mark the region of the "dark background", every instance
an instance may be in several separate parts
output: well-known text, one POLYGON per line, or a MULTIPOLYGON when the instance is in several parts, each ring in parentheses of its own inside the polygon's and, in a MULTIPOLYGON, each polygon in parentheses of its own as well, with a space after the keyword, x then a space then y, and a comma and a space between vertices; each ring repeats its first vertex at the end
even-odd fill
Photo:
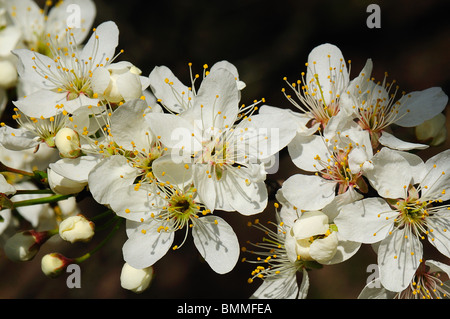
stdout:
MULTIPOLYGON (((386 70, 406 93, 440 85, 448 95, 450 91, 449 39, 450 31, 448 1, 373 1, 351 0, 329 1, 260 1, 252 0, 202 1, 171 0, 167 1, 116 1, 96 0, 97 16, 95 25, 108 20, 116 21, 120 31, 120 49, 126 50, 118 59, 133 62, 147 76, 156 65, 167 65, 184 83, 189 84, 188 62, 192 62, 194 72, 201 73, 203 64, 211 66, 217 61, 228 60, 238 68, 241 80, 248 84, 242 94, 242 104, 265 97, 267 104, 283 108, 292 108, 281 92, 284 76, 293 81, 298 79, 305 66, 308 54, 315 46, 328 42, 336 45, 341 49, 346 60, 352 60, 351 78, 356 77, 368 57, 373 59, 375 79, 382 79, 386 70), (377 3, 381 9, 381 29, 369 29, 366 25, 367 5, 377 3)), ((67 289, 66 274, 56 279, 45 278, 40 269, 40 258, 47 252, 58 251, 71 258, 82 255, 94 246, 95 242, 87 244, 48 243, 33 261, 21 264, 13 263, 5 259, 4 254, 0 251, 0 298, 248 298, 260 282, 248 284, 247 279, 253 269, 253 265, 239 262, 233 271, 225 275, 217 275, 200 259, 191 239, 178 251, 171 251, 155 265, 155 277, 150 288, 140 296, 121 288, 119 278, 123 262, 121 248, 126 239, 123 226, 112 241, 82 265, 81 289, 67 289)), ((364 246, 355 256, 345 263, 327 267, 310 273, 310 288, 308 298, 356 298, 363 287, 369 274, 366 270, 367 266, 376 262, 376 257, 370 246, 364 246)), ((243 217, 237 213, 220 213, 234 228, 243 246, 247 240, 260 241, 263 234, 245 225, 254 218, 243 217)), ((284 150, 280 157, 280 170, 268 179, 278 183, 299 172, 284 150)), ((80 205, 85 213, 100 212, 104 209, 87 200, 83 200, 80 205)), ((449 147, 447 142, 441 146, 429 149, 420 153, 425 159, 449 147)), ((273 200, 265 212, 256 217, 264 221, 273 219, 273 200)), ((97 242, 106 235, 99 232, 97 242)), ((439 260, 448 261, 438 254, 439 260)), ((403 130, 407 137, 411 131, 403 130)), ((241 254, 251 260, 251 255, 241 254)))

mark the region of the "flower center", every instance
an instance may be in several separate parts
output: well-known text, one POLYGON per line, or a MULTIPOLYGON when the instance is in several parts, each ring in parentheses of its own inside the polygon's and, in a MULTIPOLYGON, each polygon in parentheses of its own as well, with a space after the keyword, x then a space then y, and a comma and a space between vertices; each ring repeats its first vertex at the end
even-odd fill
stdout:
POLYGON ((29 117, 22 113, 16 108, 14 108, 15 114, 11 117, 16 120, 20 127, 23 127, 36 134, 40 139, 40 141, 46 143, 50 147, 55 147, 54 138, 59 131, 61 129, 66 126, 68 122, 66 114, 60 113, 56 115, 49 118, 42 118, 29 117))
MULTIPOLYGON (((393 124, 406 114, 399 114, 400 105, 405 102, 398 98, 399 85, 394 85, 397 81, 393 80, 391 84, 387 82, 387 72, 386 74, 382 83, 378 82, 376 86, 372 89, 363 90, 360 85, 356 85, 356 89, 354 93, 355 105, 353 106, 356 116, 356 121, 362 129, 369 131, 371 136, 373 146, 378 147, 378 140, 382 131, 392 124, 393 124)), ((405 92, 401 92, 401 97, 405 96, 405 92)))
POLYGON ((43 39, 39 41, 38 51, 49 57, 54 61, 51 64, 47 63, 41 58, 35 54, 32 58, 34 62, 33 69, 43 78, 47 81, 47 85, 53 86, 52 90, 59 93, 66 93, 66 100, 69 101, 78 98, 81 94, 91 98, 96 98, 91 85, 91 78, 94 69, 110 63, 116 58, 110 60, 108 57, 98 62, 96 58, 99 45, 99 38, 94 29, 93 37, 95 39, 91 54, 88 58, 81 58, 79 52, 79 47, 73 34, 70 29, 66 29, 66 36, 63 37, 65 41, 60 41, 58 35, 52 38, 50 34, 40 37, 43 39))
MULTIPOLYGON (((341 66, 338 71, 336 68, 329 67, 329 72, 325 81, 330 81, 329 92, 324 92, 322 83, 320 83, 319 76, 316 72, 315 66, 316 62, 310 67, 307 62, 305 65, 310 68, 308 72, 314 73, 314 76, 308 81, 305 80, 305 72, 301 73, 302 79, 298 80, 294 83, 288 83, 286 76, 284 80, 293 91, 300 103, 297 102, 291 95, 287 94, 284 88, 282 90, 283 93, 288 100, 301 111, 310 114, 313 120, 308 124, 312 125, 319 123, 322 129, 325 128, 328 122, 333 116, 337 115, 340 109, 339 105, 340 95, 345 82, 344 78, 344 69, 345 65, 341 58, 341 66)), ((329 60, 332 57, 328 56, 329 60)), ((348 61, 350 66, 351 61, 348 61)))
MULTIPOLYGON (((334 146, 328 151, 329 157, 324 161, 318 154, 314 158, 318 164, 314 164, 314 166, 318 171, 315 175, 320 175, 322 178, 333 181, 339 184, 339 188, 338 193, 341 194, 345 192, 348 188, 358 186, 362 192, 366 192, 366 186, 362 178, 362 171, 354 172, 351 171, 348 159, 349 154, 354 147, 352 143, 350 143, 342 149, 338 149, 338 146, 334 146)), ((325 143, 329 143, 329 139, 325 139, 325 143)), ((336 144, 339 141, 335 140, 336 144)))

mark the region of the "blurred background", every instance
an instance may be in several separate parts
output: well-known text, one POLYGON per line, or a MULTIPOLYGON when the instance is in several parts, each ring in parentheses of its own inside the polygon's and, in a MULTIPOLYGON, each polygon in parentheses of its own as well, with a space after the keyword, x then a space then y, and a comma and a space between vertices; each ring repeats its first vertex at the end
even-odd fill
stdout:
MULTIPOLYGON (((156 65, 167 65, 183 83, 189 83, 188 62, 193 62, 193 72, 201 73, 203 64, 212 65, 219 60, 227 60, 237 67, 241 78, 247 85, 242 94, 242 103, 247 104, 264 97, 267 104, 283 108, 293 108, 280 91, 285 86, 283 76, 294 82, 305 69, 308 54, 316 46, 327 42, 339 46, 346 60, 351 60, 351 79, 357 75, 368 57, 374 61, 374 77, 381 80, 387 70, 391 79, 396 79, 400 89, 409 92, 436 86, 442 87, 446 94, 450 94, 450 32, 448 0, 413 1, 400 0, 378 1, 350 0, 328 1, 259 1, 255 0, 197 1, 176 0, 160 1, 142 1, 134 0, 120 1, 95 0, 97 11, 96 25, 108 20, 116 21, 120 31, 120 49, 125 49, 119 60, 131 61, 147 76, 156 65), (381 9, 381 28, 369 29, 365 23, 371 13, 365 12, 370 3, 377 3, 381 9)), ((248 298, 256 289, 260 282, 248 284, 247 280, 253 268, 251 264, 239 262, 233 271, 225 275, 216 275, 200 257, 190 239, 179 251, 170 251, 155 266, 155 277, 149 289, 138 295, 121 288, 119 278, 123 262, 121 248, 126 238, 123 226, 109 244, 81 265, 81 289, 66 287, 66 275, 50 280, 40 270, 40 257, 49 252, 58 251, 69 257, 77 257, 91 249, 94 244, 73 244, 50 241, 33 261, 18 264, 8 261, 0 251, 0 298, 248 298)), ((357 297, 370 274, 366 270, 368 265, 376 263, 376 257, 370 246, 363 246, 359 252, 347 262, 310 272, 310 287, 308 298, 350 299, 357 297)), ((256 217, 247 218, 236 213, 219 213, 235 230, 242 245, 246 246, 246 241, 259 242, 263 236, 261 232, 246 225, 256 217)), ((280 170, 269 177, 268 186, 274 192, 289 176, 301 172, 292 164, 286 151, 280 152, 280 170)), ((424 159, 450 147, 448 142, 419 153, 424 159)), ((92 212, 104 210, 88 199, 79 202, 83 210, 92 212)), ((273 220, 273 196, 266 211, 258 216, 262 221, 273 220)), ((412 138, 411 131, 403 129, 402 134, 412 138)), ((437 260, 449 261, 437 254, 437 260)), ((254 256, 241 254, 250 259, 254 256)))

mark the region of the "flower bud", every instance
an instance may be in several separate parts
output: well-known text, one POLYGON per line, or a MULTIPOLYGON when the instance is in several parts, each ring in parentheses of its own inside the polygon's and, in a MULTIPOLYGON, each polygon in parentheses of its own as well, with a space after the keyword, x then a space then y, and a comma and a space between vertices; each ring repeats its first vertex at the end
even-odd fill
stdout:
POLYGON ((61 195, 77 194, 83 190, 87 184, 87 182, 80 182, 69 179, 53 171, 52 169, 48 168, 47 171, 48 182, 51 189, 54 192, 61 195))
POLYGON ((4 249, 5 253, 10 260, 18 262, 23 261, 28 261, 34 258, 40 248, 52 235, 49 231, 37 232, 33 230, 28 230, 26 231, 18 232, 7 240, 5 244, 4 249))
POLYGON ((122 288, 132 291, 136 293, 141 293, 146 290, 149 286, 153 277, 153 267, 149 267, 141 269, 137 269, 131 266, 127 263, 125 263, 122 268, 120 279, 122 288))
POLYGON ((95 229, 94 223, 86 219, 83 215, 80 214, 75 216, 71 216, 65 219, 60 223, 59 228, 59 234, 62 239, 68 241, 72 243, 77 242, 86 242, 90 241, 94 234, 94 227, 95 229))
POLYGON ((427 143, 432 146, 437 146, 445 142, 447 134, 446 123, 446 117, 443 113, 439 113, 439 114, 431 119, 426 121, 419 125, 415 127, 415 134, 417 139, 422 142, 427 143))
POLYGON ((289 257, 292 262, 299 257, 303 260, 309 261, 314 260, 320 263, 323 263, 331 259, 337 251, 338 241, 336 233, 330 230, 330 226, 328 222, 328 216, 319 211, 306 211, 296 220, 286 238, 286 245, 289 257))
POLYGON ((66 127, 59 130, 54 139, 55 145, 59 152, 61 157, 68 158, 75 158, 81 156, 80 140, 77 132, 70 128, 66 127))
POLYGON ((71 259, 67 258, 61 254, 57 253, 49 253, 44 256, 41 261, 41 268, 44 274, 49 277, 54 278, 60 275, 64 269, 66 269, 68 265, 72 264, 74 261, 71 259))

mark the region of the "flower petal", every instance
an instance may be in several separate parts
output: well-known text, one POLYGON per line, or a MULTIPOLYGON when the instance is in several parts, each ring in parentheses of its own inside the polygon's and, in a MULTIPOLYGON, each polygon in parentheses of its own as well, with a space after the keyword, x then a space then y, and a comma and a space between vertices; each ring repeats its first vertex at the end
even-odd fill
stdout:
POLYGON ((435 155, 426 161, 424 170, 425 172, 423 180, 418 180, 422 188, 422 194, 421 198, 428 200, 436 200, 436 199, 445 201, 450 199, 450 150, 446 150, 435 155))
POLYGON ((429 146, 425 144, 413 143, 403 141, 399 139, 393 135, 384 131, 383 131, 379 139, 380 144, 382 144, 382 145, 396 150, 400 150, 405 151, 409 150, 420 149, 419 150, 428 148, 429 146))
POLYGON ((288 178, 282 185, 283 194, 288 201, 299 209, 306 210, 320 210, 332 201, 335 197, 336 183, 324 180, 323 178, 313 175, 307 175, 297 174, 288 178))
POLYGON ((321 167, 317 166, 318 162, 316 158, 325 159, 329 157, 329 151, 323 138, 319 135, 315 135, 305 136, 298 133, 288 145, 288 151, 292 161, 297 167, 301 169, 306 171, 315 172, 321 169, 321 167))
POLYGON ((398 292, 403 290, 409 286, 418 267, 423 253, 422 245, 419 238, 415 235, 402 230, 396 230, 380 243, 378 250, 378 262, 380 269, 380 279, 383 286, 388 290, 398 292))
POLYGON ((342 90, 346 88, 349 82, 349 76, 345 60, 340 49, 336 46, 328 43, 325 43, 314 48, 310 53, 308 57, 308 68, 306 74, 306 84, 314 88, 318 87, 317 81, 319 81, 325 104, 330 104, 332 96, 342 93, 342 90), (315 78, 317 74, 317 79, 315 78))
POLYGON ((125 157, 118 155, 113 155, 99 162, 91 171, 88 178, 89 187, 93 197, 99 204, 108 204, 112 201, 112 197, 116 189, 127 186, 132 185, 138 174, 136 170, 129 165, 125 157))
POLYGON ((125 103, 118 108, 111 116, 111 132, 116 143, 128 150, 134 149, 133 144, 135 145, 136 149, 140 150, 145 149, 145 152, 150 152, 154 140, 154 136, 149 123, 145 120, 144 113, 148 107, 146 102, 140 99, 136 99, 125 103))
POLYGON ((22 128, 15 129, 8 126, 4 126, 0 128, 0 144, 7 149, 15 151, 20 151, 31 148, 36 147, 39 143, 37 135, 29 131, 22 128))
POLYGON ((127 221, 127 233, 129 236, 128 240, 125 242, 122 249, 124 260, 133 267, 139 269, 145 268, 151 266, 164 256, 170 248, 174 239, 174 232, 158 231, 159 223, 154 222, 146 223, 127 221))
POLYGON ((221 68, 208 74, 202 82, 194 101, 193 112, 196 116, 197 119, 201 119, 202 129, 208 129, 213 127, 218 128, 223 128, 227 125, 231 126, 236 120, 239 111, 238 107, 239 101, 239 90, 238 90, 235 78, 228 70, 221 68))
POLYGON ((440 87, 433 87, 422 91, 416 91, 405 95, 399 100, 400 104, 398 116, 395 124, 405 127, 411 127, 416 126, 432 118, 444 110, 448 101, 448 97, 440 87))
POLYGON ((411 166, 405 158, 397 151, 391 150, 387 148, 382 148, 380 152, 375 155, 370 162, 374 165, 369 168, 365 166, 364 173, 370 183, 377 191, 380 196, 384 198, 405 198, 407 188, 413 180, 413 174, 411 170, 411 166))
POLYGON ((87 155, 72 159, 68 158, 64 158, 59 160, 54 163, 50 163, 49 167, 58 174, 67 178, 74 181, 81 182, 87 182, 89 173, 102 159, 96 156, 87 155))
POLYGON ((303 269, 302 274, 302 280, 300 288, 298 285, 296 273, 294 271, 292 274, 283 276, 277 276, 266 278, 257 290, 253 294, 249 299, 305 299, 307 295, 309 287, 309 280, 307 271, 303 269))
POLYGON ((65 30, 68 26, 68 23, 73 24, 70 29, 76 42, 82 44, 91 28, 96 16, 96 7, 94 2, 90 0, 65 0, 57 6, 52 7, 46 20, 44 34, 50 33, 54 36, 58 35, 60 42, 66 34, 65 30), (70 18, 75 16, 77 18, 70 22, 70 18))
POLYGON ((168 110, 176 113, 180 113, 184 111, 192 105, 193 101, 191 101, 193 97, 192 91, 177 78, 170 69, 165 66, 156 66, 151 72, 149 76, 150 86, 151 89, 154 94, 168 110))
POLYGON ((94 66, 104 64, 106 64, 108 60, 112 59, 114 55, 116 47, 118 46, 119 36, 119 30, 116 24, 112 21, 107 21, 100 24, 95 30, 86 44, 83 48, 80 56, 80 60, 82 64, 87 63, 94 66))
POLYGON ((392 229, 394 225, 394 219, 398 214, 392 210, 388 204, 382 198, 373 197, 353 202, 342 207, 339 214, 334 220, 334 222, 338 228, 340 238, 356 242, 365 243, 374 243, 384 239, 392 229))
POLYGON ((192 229, 192 234, 194 239, 194 243, 201 255, 214 271, 220 274, 224 274, 230 272, 235 266, 239 258, 240 248, 237 236, 230 225, 220 217, 210 215, 201 218, 195 223, 192 229))

